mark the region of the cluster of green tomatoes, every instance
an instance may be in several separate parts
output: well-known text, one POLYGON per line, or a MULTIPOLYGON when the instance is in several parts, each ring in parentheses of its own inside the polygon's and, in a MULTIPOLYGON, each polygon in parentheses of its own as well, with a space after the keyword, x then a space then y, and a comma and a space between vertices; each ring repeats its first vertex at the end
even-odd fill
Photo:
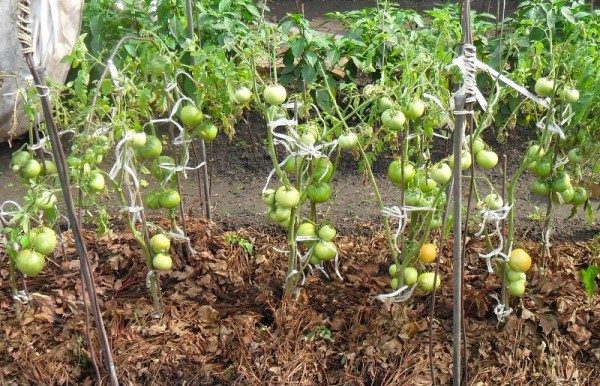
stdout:
MULTIPOLYGON (((402 283, 407 286, 410 287, 416 284, 420 292, 424 294, 428 293, 437 288, 441 285, 441 277, 438 273, 437 278, 434 271, 424 271, 420 273, 418 271, 414 266, 406 266, 402 271, 402 283)), ((428 264, 434 262, 438 254, 438 249, 433 243, 424 243, 419 250, 418 259, 421 264, 428 264)), ((390 286, 393 290, 397 290, 400 286, 401 281, 399 277, 401 269, 395 264, 391 264, 388 269, 388 272, 391 277, 390 286)))
POLYGON ((25 275, 29 277, 35 277, 42 271, 45 265, 45 258, 53 253, 56 248, 58 241, 56 233, 50 228, 42 226, 32 229, 20 238, 19 244, 22 249, 18 252, 15 259, 17 269, 25 275))
POLYGON ((154 255, 152 263, 154 268, 159 271, 167 271, 171 270, 173 264, 171 256, 170 257, 169 252, 171 245, 170 239, 162 233, 158 233, 150 239, 150 247, 154 255))
POLYGON ((338 253, 337 247, 333 241, 337 234, 336 229, 329 224, 325 224, 318 227, 312 222, 307 221, 299 224, 297 231, 297 237, 315 238, 315 240, 304 241, 300 244, 304 244, 310 253, 309 258, 309 263, 314 265, 333 260, 338 253))

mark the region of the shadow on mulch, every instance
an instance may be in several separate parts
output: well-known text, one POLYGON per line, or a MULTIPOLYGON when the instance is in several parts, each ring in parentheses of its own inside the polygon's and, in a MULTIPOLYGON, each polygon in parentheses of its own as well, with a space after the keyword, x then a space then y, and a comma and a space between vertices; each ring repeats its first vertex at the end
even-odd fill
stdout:
MULTIPOLYGON (((145 289, 146 273, 141 254, 130 235, 118 233, 99 238, 90 232, 85 235, 94 264, 99 294, 121 384, 274 385, 291 384, 320 385, 431 385, 428 348, 429 342, 428 314, 431 296, 417 296, 405 303, 383 303, 373 300, 377 294, 389 291, 385 243, 382 235, 341 237, 336 241, 341 252, 343 281, 317 273, 308 276, 296 300, 283 300, 286 257, 273 248, 285 248, 285 235, 248 229, 237 231, 234 235, 250 240, 255 248, 252 254, 226 241, 231 239, 214 224, 191 218, 188 227, 196 254, 187 258, 173 251, 175 270, 161 274, 164 310, 157 319, 145 289)), ((515 385, 520 384, 594 384, 600 375, 600 306, 597 300, 587 300, 578 281, 578 269, 598 257, 591 244, 554 244, 545 277, 535 267, 530 274, 526 297, 512 301, 516 314, 499 326, 492 311, 496 304, 489 296, 500 291, 496 275, 488 275, 477 255, 485 247, 477 240, 468 244, 469 268, 466 275, 466 324, 469 384, 515 385)), ((57 254, 41 276, 27 281, 33 301, 22 307, 22 320, 16 320, 9 294, 6 267, 0 271, 0 286, 4 289, 0 298, 0 384, 93 384, 94 377, 87 347, 78 266, 73 248, 67 248, 67 260, 57 254)), ((437 296, 436 315, 431 333, 436 380, 442 385, 450 383, 451 355, 451 245, 447 245, 442 265, 443 285, 437 296)), ((539 264, 536 243, 523 242, 539 264)))

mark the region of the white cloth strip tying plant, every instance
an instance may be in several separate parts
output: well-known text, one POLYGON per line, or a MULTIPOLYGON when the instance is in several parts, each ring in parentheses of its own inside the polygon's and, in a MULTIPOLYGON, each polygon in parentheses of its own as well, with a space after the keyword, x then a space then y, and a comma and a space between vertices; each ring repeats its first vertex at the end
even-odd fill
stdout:
POLYGON ((549 226, 546 230, 542 230, 542 236, 541 234, 542 240, 542 244, 546 251, 547 256, 550 256, 550 249, 551 245, 550 238, 552 232, 552 228, 549 226))
MULTIPOLYGON (((328 244, 324 244, 327 248, 336 252, 334 259, 334 268, 335 272, 339 279, 343 281, 343 278, 339 270, 339 263, 340 265, 339 256, 339 252, 331 247, 328 244)), ((302 242, 319 241, 319 238, 315 236, 299 236, 296 238, 296 242, 302 242)), ((300 264, 302 265, 310 256, 315 246, 311 246, 311 247, 306 254, 300 256, 300 264)), ((320 270, 329 278, 328 274, 324 270, 321 262, 320 264, 321 268, 320 270)))
POLYGON ((106 63, 107 68, 113 82, 114 89, 120 93, 124 92, 123 86, 123 82, 121 77, 117 68, 111 58, 106 63))
MULTIPOLYGON (((49 142, 49 137, 45 136, 41 138, 40 139, 38 143, 32 145, 28 144, 27 147, 28 150, 33 151, 43 148, 45 144, 49 142)), ((70 133, 73 134, 77 134, 75 130, 73 129, 67 129, 59 132, 59 136, 64 136, 62 135, 70 133)))
POLYGON ((193 255, 194 255, 198 253, 197 251, 193 249, 190 238, 187 236, 185 236, 183 231, 179 226, 175 225, 175 229, 171 230, 172 231, 167 232, 168 236, 173 240, 180 243, 185 243, 186 245, 187 250, 193 255))
POLYGON ((510 306, 507 305, 502 303, 499 298, 496 294, 491 294, 490 297, 496 300, 497 304, 494 308, 494 312, 497 318, 498 322, 499 323, 503 323, 506 319, 509 315, 510 316, 513 310, 510 306))
POLYGON ((381 294, 376 296, 375 299, 383 302, 387 300, 390 300, 395 303, 403 302, 409 299, 412 295, 417 286, 416 282, 414 285, 410 287, 405 285, 399 288, 391 293, 381 294))
POLYGON ((0 218, 3 220, 1 221, 5 224, 9 224, 12 220, 12 216, 13 217, 17 214, 22 211, 22 207, 16 202, 11 200, 7 200, 0 205, 0 218), (8 205, 13 205, 16 209, 17 210, 9 211, 4 208, 4 207, 8 205), (10 220, 7 220, 7 217, 10 217, 10 220))
POLYGON ((394 219, 398 220, 399 223, 393 239, 394 246, 399 253, 401 252, 397 245, 397 239, 402 231, 403 232, 408 222, 408 217, 407 213, 411 212, 424 211, 434 211, 437 209, 430 207, 423 207, 405 206, 403 207, 394 206, 390 207, 384 207, 381 212, 383 216, 394 219))
POLYGON ((486 261, 487 269, 488 273, 494 273, 491 262, 492 258, 499 256, 505 261, 508 261, 508 256, 503 252, 504 244, 504 238, 502 234, 500 226, 501 222, 506 219, 512 208, 510 205, 506 205, 501 208, 495 210, 481 209, 482 221, 480 229, 474 236, 483 237, 483 236, 487 223, 494 224, 494 232, 490 235, 497 235, 499 242, 497 247, 488 253, 484 254, 479 253, 479 257, 486 261))
POLYGON ((500 73, 488 65, 475 58, 475 62, 477 69, 483 70, 487 73, 493 78, 498 79, 498 80, 527 98, 548 109, 551 108, 549 104, 546 100, 535 95, 528 90, 524 87, 516 83, 506 76, 500 73))
POLYGON ((151 288, 151 281, 153 277, 156 277, 156 272, 154 269, 150 269, 147 274, 146 277, 146 286, 147 288, 151 288))
POLYGON ((22 290, 18 291, 16 292, 18 293, 13 294, 12 298, 22 304, 26 304, 33 299, 26 291, 22 290))
MULTIPOLYGON (((301 142, 300 137, 293 128, 298 125, 297 119, 281 118, 267 123, 268 127, 273 137, 273 144, 276 146, 281 144, 289 155, 283 161, 278 164, 281 169, 289 158, 299 156, 311 159, 316 158, 327 157, 320 151, 325 149, 330 148, 327 158, 334 151, 338 144, 337 140, 317 145, 307 145, 301 142), (292 133, 289 135, 275 132, 275 128, 284 126, 292 133)), ((262 191, 265 192, 269 185, 272 178, 277 170, 274 167, 270 172, 262 191)), ((308 168, 308 163, 306 167, 308 168)))

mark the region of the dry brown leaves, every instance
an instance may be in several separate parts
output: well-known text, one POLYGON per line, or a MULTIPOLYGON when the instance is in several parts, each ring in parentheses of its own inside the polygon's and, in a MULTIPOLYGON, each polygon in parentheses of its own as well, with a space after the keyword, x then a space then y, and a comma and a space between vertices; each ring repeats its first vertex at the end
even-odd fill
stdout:
MULTIPOLYGON (((341 385, 431 385, 428 344, 430 296, 420 296, 405 304, 382 304, 373 300, 375 295, 388 290, 385 240, 381 234, 374 237, 343 237, 339 239, 344 281, 327 279, 318 274, 308 277, 298 300, 282 300, 286 257, 272 248, 285 248, 285 236, 243 229, 235 233, 254 242, 255 250, 251 257, 237 245, 229 245, 216 225, 191 219, 187 226, 198 254, 186 257, 174 252, 175 270, 161 275, 164 313, 157 319, 145 289, 145 268, 140 252, 130 235, 118 234, 97 238, 90 232, 86 237, 119 376, 124 384, 341 385)), ((518 314, 499 327, 493 315, 494 301, 488 295, 500 288, 496 277, 488 275, 475 253, 482 246, 472 241, 469 246, 470 267, 466 276, 467 349, 469 383, 474 385, 553 384, 594 384, 600 375, 600 306, 597 300, 586 300, 577 278, 578 269, 593 257, 585 245, 560 244, 553 247, 546 273, 532 272, 526 297, 511 304, 518 314)), ((75 251, 68 247, 66 260, 57 255, 42 276, 27 281, 33 300, 22 307, 22 319, 16 321, 7 285, 7 269, 0 270, 0 281, 3 289, 0 299, 0 384, 93 384, 94 378, 87 347, 81 290, 75 251)), ((451 381, 451 288, 447 283, 439 292, 432 329, 435 375, 440 385, 451 381)), ((446 283, 452 282, 448 244, 442 273, 446 283)), ((538 250, 536 243, 524 243, 530 251, 538 250)))

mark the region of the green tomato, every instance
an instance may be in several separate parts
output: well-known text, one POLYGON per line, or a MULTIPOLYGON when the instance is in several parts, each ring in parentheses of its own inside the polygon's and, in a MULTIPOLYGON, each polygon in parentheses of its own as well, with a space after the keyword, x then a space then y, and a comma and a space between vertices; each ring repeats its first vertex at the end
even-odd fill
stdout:
POLYGON ((199 135, 204 141, 209 142, 213 141, 217 136, 218 134, 218 129, 216 125, 212 123, 208 123, 206 124, 201 126, 200 130, 199 131, 199 135))
POLYGON ((561 192, 553 192, 552 194, 552 198, 553 202, 557 203, 561 203, 565 204, 570 203, 573 198, 574 198, 575 192, 574 188, 570 185, 568 188, 561 192))
POLYGON ((389 129, 397 131, 401 129, 405 123, 406 119, 404 115, 401 111, 397 111, 389 109, 382 113, 381 120, 383 125, 389 129))
POLYGON ((568 189, 571 185, 570 179, 569 175, 565 172, 561 170, 551 182, 551 188, 556 192, 562 192, 568 189))
POLYGON ((167 253, 169 250, 171 245, 170 240, 168 237, 163 234, 155 234, 150 240, 150 246, 153 252, 156 253, 167 253))
POLYGON ((251 90, 244 86, 242 86, 235 91, 234 96, 234 100, 239 104, 246 104, 250 101, 252 94, 251 90))
POLYGON ((569 103, 576 103, 579 99, 580 98, 580 94, 578 90, 576 89, 573 88, 569 89, 563 89, 561 93, 561 99, 562 99, 569 103))
POLYGON ((267 104, 274 106, 278 106, 282 104, 286 100, 287 96, 287 92, 285 88, 278 84, 266 86, 263 92, 263 96, 267 104))
POLYGON ((317 230, 315 224, 312 223, 307 221, 300 224, 297 229, 296 236, 307 237, 316 237, 317 235, 317 230))
POLYGON ((29 159, 20 170, 22 177, 29 179, 32 179, 37 177, 41 174, 42 170, 42 166, 38 161, 34 159, 29 159))
POLYGON ((431 192, 437 187, 437 183, 434 179, 427 177, 421 174, 418 178, 418 184, 419 188, 423 193, 427 193, 431 192))
POLYGON ((152 135, 147 135, 146 142, 144 146, 138 149, 138 153, 142 158, 149 159, 154 159, 160 156, 163 150, 161 141, 157 137, 152 135))
POLYGON ((159 253, 154 256, 154 257, 152 262, 155 269, 159 271, 168 271, 172 269, 173 261, 172 263, 172 258, 168 255, 164 253, 159 253))
POLYGON ((423 101, 419 99, 415 99, 408 104, 406 111, 406 117, 408 117, 408 119, 413 120, 417 119, 423 115, 425 108, 426 107, 424 102, 423 101))
POLYGON ((445 163, 439 163, 432 166, 430 172, 430 176, 437 184, 441 185, 445 185, 452 177, 452 169, 445 163))
POLYGON ((309 147, 314 146, 315 142, 316 144, 316 139, 315 135, 311 132, 306 132, 301 135, 300 140, 301 143, 309 147))
POLYGON ((313 252, 318 259, 322 261, 332 261, 337 254, 337 247, 333 242, 320 240, 316 243, 313 248, 313 252))
POLYGON ((340 149, 345 150, 349 150, 355 148, 358 142, 358 137, 355 133, 351 132, 348 132, 343 134, 338 137, 338 143, 340 147, 340 149))
POLYGON ((297 167, 298 163, 302 158, 301 156, 289 156, 286 160, 283 166, 283 170, 288 173, 291 174, 295 174, 296 172, 297 167))
POLYGON ((130 141, 131 145, 135 148, 138 149, 142 148, 146 143, 147 139, 147 137, 146 133, 142 132, 132 132, 132 137, 130 141))
POLYGON ((379 99, 378 103, 380 111, 383 111, 381 112, 391 109, 393 106, 394 108, 394 103, 389 97, 385 97, 385 96, 379 99))
POLYGON ((90 176, 88 184, 88 186, 91 192, 99 192, 105 189, 105 179, 103 175, 99 172, 97 171, 93 171, 90 176))
POLYGON ((497 210, 503 207, 503 200, 498 194, 492 193, 486 196, 483 201, 484 201, 484 205, 490 210, 497 210))
POLYGON ((12 155, 12 157, 10 165, 13 171, 18 172, 31 158, 32 160, 32 156, 29 152, 21 150, 16 152, 12 155))
POLYGON ((578 206, 576 205, 581 205, 585 203, 588 199, 588 195, 586 189, 582 187, 576 187, 574 191, 574 195, 571 201, 572 204, 578 206))
POLYGON ((514 297, 520 297, 524 294, 526 286, 526 280, 518 280, 509 283, 507 288, 510 295, 514 297))
POLYGON ((329 182, 333 175, 334 169, 333 165, 330 160, 326 157, 319 157, 321 158, 316 158, 311 162, 312 166, 312 177, 313 181, 320 182, 329 182))
POLYGON ((390 281, 390 286, 394 291, 398 289, 400 284, 399 279, 397 277, 393 277, 390 281))
POLYGON ((164 63, 159 60, 152 60, 149 64, 149 66, 150 72, 153 77, 157 78, 163 75, 166 67, 164 63))
POLYGON ((537 80, 535 84, 535 92, 539 95, 544 97, 548 97, 552 96, 554 89, 554 81, 544 77, 542 77, 537 80))
POLYGON ((405 205, 410 206, 420 206, 422 198, 422 195, 420 190, 416 189, 408 189, 410 190, 406 190, 404 195, 405 205))
POLYGON ((414 177, 416 173, 414 166, 409 162, 405 162, 404 167, 403 168, 401 160, 393 160, 388 167, 387 174, 388 178, 396 185, 402 185, 404 181, 407 182, 411 181, 414 177))
POLYGON ((495 167, 498 162, 498 156, 495 152, 487 150, 482 150, 476 154, 476 162, 481 168, 485 170, 489 170, 495 167))
POLYGON ((391 264, 388 269, 388 272, 391 277, 396 277, 398 274, 398 270, 396 264, 391 264))
POLYGON ((425 293, 428 293, 437 288, 441 285, 441 278, 439 274, 435 276, 435 272, 423 272, 418 277, 418 285, 419 289, 425 293), (434 283, 434 278, 436 279, 434 283))
POLYGON ((51 160, 44 160, 43 163, 42 171, 42 175, 53 175, 57 173, 57 168, 55 163, 51 160))
POLYGON ((318 231, 318 236, 321 240, 330 242, 331 241, 336 237, 337 233, 336 229, 333 226, 326 224, 322 226, 321 226, 318 231))
POLYGON ((526 276, 525 272, 521 272, 513 271, 513 270, 509 268, 506 272, 507 279, 509 282, 513 282, 522 280, 524 281, 526 280, 526 276))
POLYGON ((57 237, 55 232, 51 228, 45 227, 38 227, 40 228, 35 228, 31 231, 29 236, 31 245, 35 251, 43 255, 48 255, 52 253, 55 249, 57 245, 57 237))
POLYGON ((547 176, 551 173, 552 169, 552 165, 549 159, 542 159, 538 161, 533 163, 532 170, 535 175, 542 178, 547 176))
POLYGON ((528 148, 527 155, 526 154, 527 159, 531 161, 535 161, 539 160, 544 156, 545 152, 545 150, 538 145, 534 144, 528 148))
POLYGON ((540 196, 546 197, 548 196, 550 192, 550 188, 548 184, 544 181, 538 179, 533 182, 532 189, 533 193, 540 196))
POLYGON ((280 206, 277 206, 272 215, 273 220, 277 222, 281 222, 285 221, 291 217, 291 208, 284 207, 280 206))
POLYGON ((192 105, 187 105, 182 107, 179 113, 180 119, 184 126, 193 127, 199 125, 203 121, 204 117, 202 113, 196 106, 192 105))
POLYGON ((307 195, 309 199, 315 203, 323 203, 327 201, 331 198, 332 194, 332 190, 330 186, 327 182, 317 182, 319 183, 314 183, 310 185, 307 189, 307 195))
POLYGON ((47 210, 53 208, 57 201, 57 196, 56 198, 55 194, 50 191, 42 191, 35 201, 35 205, 41 210, 47 210))
POLYGON ((168 189, 160 194, 159 198, 159 202, 160 206, 166 209, 171 209, 175 208, 180 204, 181 200, 179 193, 173 189, 168 189))
POLYGON ((149 209, 156 210, 160 208, 160 193, 156 192, 151 192, 147 194, 146 194, 144 198, 144 201, 146 205, 149 209))
POLYGON ((403 276, 404 282, 405 285, 410 286, 414 285, 418 280, 418 273, 416 269, 412 267, 406 267, 404 270, 403 276))
POLYGON ((297 189, 293 187, 281 186, 276 190, 275 195, 275 200, 278 206, 286 208, 293 208, 297 206, 300 201, 300 194, 297 189))
POLYGON ((569 162, 576 164, 580 163, 582 158, 582 157, 578 149, 576 148, 572 148, 568 153, 568 158, 569 162))
POLYGON ((30 277, 36 277, 43 269, 45 265, 45 259, 43 255, 31 249, 27 249, 19 252, 16 257, 16 266, 25 276, 30 277))
POLYGON ((275 190, 273 189, 267 189, 262 193, 261 198, 262 200, 265 204, 270 206, 275 204, 275 190))
POLYGON ((465 142, 470 149, 471 147, 471 153, 476 155, 479 151, 484 150, 486 146, 484 141, 478 137, 474 139, 472 145, 471 144, 471 139, 469 134, 465 138, 465 142))

